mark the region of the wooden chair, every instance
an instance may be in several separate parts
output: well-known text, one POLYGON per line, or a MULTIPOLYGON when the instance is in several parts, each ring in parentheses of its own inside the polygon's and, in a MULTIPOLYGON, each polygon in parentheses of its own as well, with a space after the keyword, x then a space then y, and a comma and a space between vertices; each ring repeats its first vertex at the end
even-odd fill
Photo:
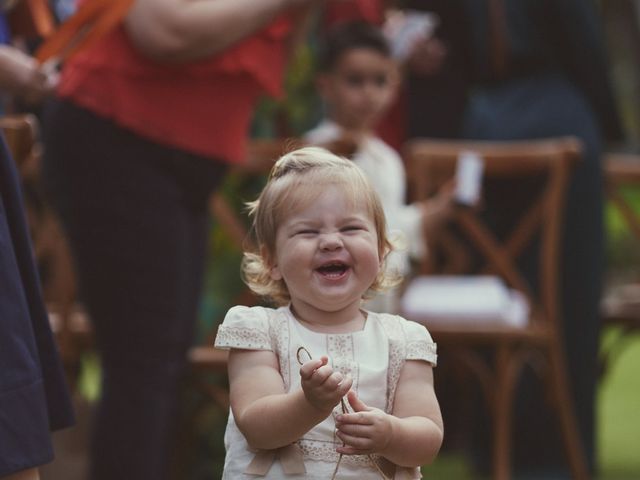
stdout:
MULTIPOLYGON (((601 367, 601 373, 605 373, 613 360, 622 350, 622 345, 631 338, 631 334, 640 334, 640 281, 633 284, 618 285, 611 288, 606 292, 601 305, 602 328, 616 330, 617 334, 603 351, 600 359, 601 367)), ((608 200, 620 214, 633 237, 640 242, 640 213, 633 209, 621 190, 628 187, 640 187, 640 156, 631 154, 610 154, 605 157, 605 193, 608 200)))
POLYGON ((0 125, 21 177, 28 223, 36 261, 40 270, 43 294, 49 312, 52 329, 55 336, 69 383, 73 385, 80 370, 81 355, 91 346, 91 330, 85 314, 76 301, 76 287, 71 258, 65 237, 55 215, 46 202, 42 190, 40 175, 41 146, 38 139, 39 124, 37 118, 30 114, 16 114, 0 118, 0 125))
MULTIPOLYGON (((499 480, 510 479, 510 463, 514 388, 525 364, 534 365, 537 372, 543 364, 545 382, 556 410, 573 478, 586 480, 589 476, 569 392, 563 345, 558 293, 559 283, 560 243, 565 190, 573 162, 579 158, 581 146, 574 138, 558 138, 537 141, 485 142, 444 141, 421 139, 410 142, 403 151, 409 167, 409 178, 416 201, 427 198, 454 175, 458 156, 465 151, 476 152, 484 160, 484 178, 486 182, 509 181, 511 192, 517 191, 532 178, 536 178, 536 192, 511 229, 500 237, 486 223, 487 213, 480 207, 454 206, 449 224, 429 245, 429 258, 421 266, 421 274, 432 273, 440 266, 465 270, 445 273, 452 274, 470 273, 498 275, 507 286, 520 292, 528 299, 529 313, 526 324, 518 326, 506 323, 497 318, 493 321, 473 323, 464 318, 440 318, 406 310, 407 306, 403 301, 404 315, 427 326, 442 353, 457 360, 479 381, 491 415, 493 435, 493 477, 499 480), (517 262, 519 255, 533 244, 539 241, 538 280, 534 286, 527 281, 517 262), (465 261, 449 262, 440 256, 456 255, 463 248, 465 261), (491 351, 491 360, 479 352, 491 351), (469 249, 477 252, 470 256, 469 249)), ((419 277, 409 280, 404 299, 419 280, 419 277)), ((509 198, 503 198, 503 205, 511 203, 509 198)))

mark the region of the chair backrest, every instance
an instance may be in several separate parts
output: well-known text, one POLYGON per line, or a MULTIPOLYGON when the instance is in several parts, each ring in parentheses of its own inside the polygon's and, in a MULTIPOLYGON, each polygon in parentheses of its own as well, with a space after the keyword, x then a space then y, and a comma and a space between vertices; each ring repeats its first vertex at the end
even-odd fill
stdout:
POLYGON ((414 200, 423 200, 435 194, 441 186, 455 176, 458 159, 464 152, 473 152, 483 159, 483 195, 478 205, 472 207, 457 205, 454 209, 448 224, 428 241, 429 253, 422 267, 422 273, 489 274, 500 276, 508 286, 525 294, 533 311, 542 308, 545 318, 549 318, 555 325, 558 309, 558 275, 560 258, 559 251, 565 192, 572 164, 580 157, 581 145, 577 139, 569 137, 542 140, 477 142, 418 139, 408 142, 403 152, 408 165, 410 187, 414 200), (525 274, 519 258, 533 245, 537 246, 538 252, 534 275, 525 274), (532 277, 538 278, 534 283, 530 281, 532 277))
POLYGON ((37 141, 38 129, 38 122, 36 117, 31 114, 21 114, 19 115, 8 115, 0 118, 0 128, 3 132, 7 145, 18 167, 23 175, 25 169, 30 169, 35 157, 39 154, 37 141))

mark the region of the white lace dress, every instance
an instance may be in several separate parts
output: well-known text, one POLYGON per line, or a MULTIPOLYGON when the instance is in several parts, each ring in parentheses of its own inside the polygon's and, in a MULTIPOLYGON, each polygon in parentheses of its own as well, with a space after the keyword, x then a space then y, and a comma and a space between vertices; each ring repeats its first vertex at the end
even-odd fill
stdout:
MULTIPOLYGON (((286 306, 276 309, 237 306, 230 309, 218 331, 215 347, 225 349, 235 348, 273 351, 277 356, 286 391, 300 388, 299 366, 296 356, 298 348, 304 346, 315 359, 327 354, 334 369, 353 378, 353 389, 367 405, 391 412, 396 388, 401 369, 406 360, 420 360, 436 365, 436 346, 424 326, 393 315, 369 312, 363 330, 345 334, 328 334, 311 331, 298 322, 286 306)), ((274 461, 266 476, 260 478, 296 480, 330 480, 339 455, 334 451, 341 443, 334 433, 335 425, 333 416, 329 416, 296 442, 302 452, 307 473, 303 475, 286 475, 278 461, 274 461)), ((226 455, 223 479, 256 479, 256 476, 243 473, 255 455, 238 429, 230 412, 225 438, 226 455)), ((339 479, 377 480, 381 478, 366 456, 343 456, 338 475, 339 479)), ((421 479, 418 469, 397 468, 395 479, 421 479)), ((341 413, 339 404, 334 413, 341 413)))

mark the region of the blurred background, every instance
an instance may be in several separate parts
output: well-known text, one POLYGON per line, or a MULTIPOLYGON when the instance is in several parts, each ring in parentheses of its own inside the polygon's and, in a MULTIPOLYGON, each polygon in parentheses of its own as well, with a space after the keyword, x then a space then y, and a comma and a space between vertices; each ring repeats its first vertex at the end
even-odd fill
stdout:
MULTIPOLYGON (((640 332, 631 324, 617 323, 603 328, 601 338, 602 363, 598 378, 597 409, 597 478, 603 480, 632 480, 640 477, 640 332)), ((171 464, 173 479, 203 480, 220 478, 224 457, 223 435, 226 423, 227 407, 225 395, 226 379, 216 364, 203 361, 203 368, 194 368, 181 388, 180 428, 171 464)), ((263 186, 264 175, 232 172, 225 180, 219 194, 224 200, 224 210, 211 218, 205 285, 200 306, 196 345, 210 345, 216 329, 228 308, 242 301, 247 293, 238 273, 242 247, 224 215, 229 208, 233 218, 243 220, 243 203, 254 198, 263 186)), ((42 469, 43 480, 79 480, 87 478, 87 443, 92 407, 100 394, 100 364, 91 344, 91 336, 81 310, 71 312, 65 324, 69 331, 62 331, 54 310, 52 320, 57 331, 78 415, 77 427, 54 434, 56 460, 42 469)), ((624 126, 624 140, 608 146, 607 155, 622 157, 632 168, 640 169, 640 0, 601 0, 598 4, 599 19, 602 23, 615 99, 624 126)), ((44 147, 39 140, 38 127, 41 103, 32 103, 11 95, 5 95, 3 124, 11 148, 20 166, 45 293, 54 300, 57 277, 66 275, 59 256, 46 253, 60 250, 50 244, 63 237, 58 228, 48 224, 48 204, 40 186, 38 160, 44 147)), ((315 90, 314 76, 317 71, 318 42, 323 32, 317 17, 293 56, 286 73, 285 94, 280 100, 266 99, 260 102, 251 127, 251 139, 298 138, 316 124, 323 115, 323 106, 315 90)), ((640 231, 634 231, 623 211, 609 200, 606 205, 606 291, 640 304, 640 231)), ((443 451, 434 464, 424 469, 425 478, 457 479, 461 480, 483 478, 471 470, 464 454, 457 447, 465 441, 456 437, 443 451)), ((636 214, 640 214, 640 178, 635 179, 617 191, 636 214)), ((74 11, 73 1, 50 0, 59 22, 74 11)), ((36 36, 13 36, 21 48, 32 51, 39 41, 36 36)))

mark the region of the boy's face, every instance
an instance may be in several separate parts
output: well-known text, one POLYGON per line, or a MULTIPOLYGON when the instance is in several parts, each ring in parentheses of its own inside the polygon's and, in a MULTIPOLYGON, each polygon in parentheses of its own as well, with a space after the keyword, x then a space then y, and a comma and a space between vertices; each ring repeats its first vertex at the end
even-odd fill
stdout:
POLYGON ((331 119, 344 128, 353 129, 371 128, 382 115, 394 98, 398 74, 394 61, 371 48, 355 48, 346 51, 339 57, 332 70, 321 75, 318 80, 318 88, 328 105, 331 119))

